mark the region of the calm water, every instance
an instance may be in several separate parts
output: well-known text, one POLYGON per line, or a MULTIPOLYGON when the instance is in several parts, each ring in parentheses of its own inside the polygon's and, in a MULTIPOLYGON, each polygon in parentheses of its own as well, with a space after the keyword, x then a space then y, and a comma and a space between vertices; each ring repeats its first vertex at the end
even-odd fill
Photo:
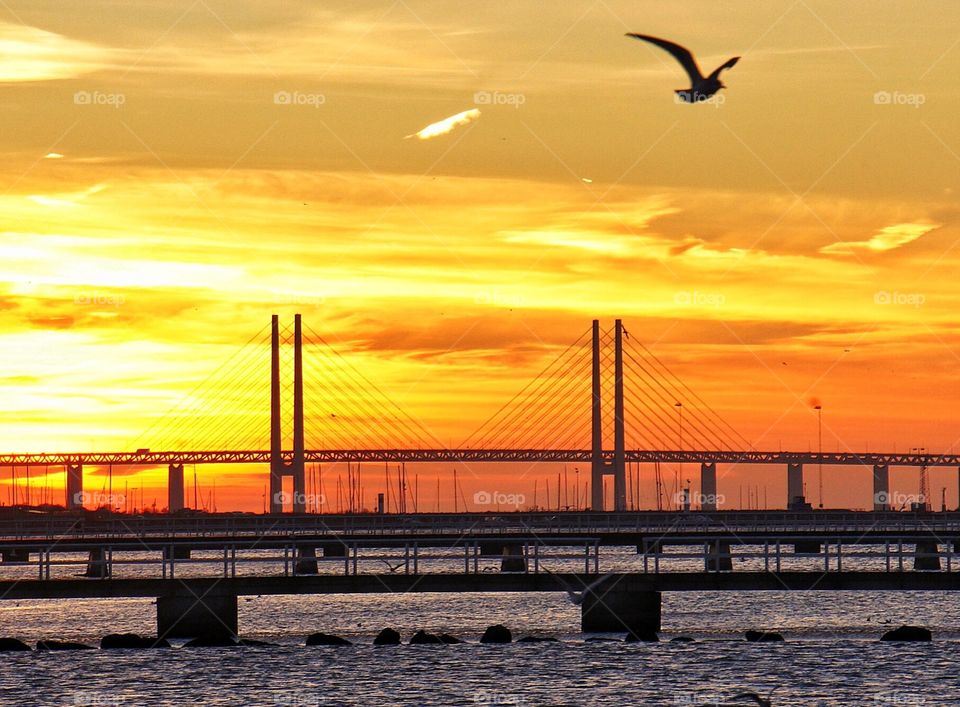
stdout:
MULTIPOLYGON (((579 610, 559 594, 444 594, 277 597, 240 599, 241 635, 276 642, 277 647, 0 654, 0 703, 12 705, 47 704, 377 705, 404 704, 445 705, 693 705, 721 703, 741 691, 773 692, 773 705, 960 705, 955 696, 960 653, 960 606, 948 593, 803 592, 664 594, 664 638, 689 634, 698 642, 649 644, 589 643, 579 631, 579 610), (472 642, 464 645, 371 647, 370 640, 383 626, 393 626, 407 638, 416 630, 447 631, 472 642), (476 642, 486 625, 501 622, 516 635, 547 634, 563 639, 561 644, 480 645, 476 642), (923 624, 936 632, 933 644, 892 644, 876 641, 883 630, 901 623, 923 624), (304 647, 303 636, 317 630, 344 635, 362 644, 348 648, 304 647), (748 644, 741 639, 746 628, 771 628, 785 633, 786 644, 748 644)), ((43 637, 96 643, 105 632, 155 633, 155 609, 150 600, 0 601, 0 633, 33 643, 43 637)))

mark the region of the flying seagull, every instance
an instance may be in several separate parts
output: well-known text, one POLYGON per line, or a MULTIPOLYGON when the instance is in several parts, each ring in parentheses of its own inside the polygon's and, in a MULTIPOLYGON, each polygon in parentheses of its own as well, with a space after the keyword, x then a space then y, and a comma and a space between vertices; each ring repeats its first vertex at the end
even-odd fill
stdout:
POLYGON ((565 589, 571 603, 575 605, 581 605, 585 599, 587 595, 591 593, 595 588, 612 576, 611 574, 605 574, 598 579, 585 586, 582 591, 574 591, 569 584, 548 569, 544 568, 546 572, 556 579, 565 589))
POLYGON ((688 89, 674 90, 682 102, 695 103, 707 100, 725 86, 719 79, 720 72, 734 66, 740 58, 739 56, 731 58, 706 77, 702 75, 695 59, 690 51, 686 48, 673 42, 652 36, 627 32, 626 36, 652 43, 670 53, 682 66, 690 78, 692 86, 688 89))

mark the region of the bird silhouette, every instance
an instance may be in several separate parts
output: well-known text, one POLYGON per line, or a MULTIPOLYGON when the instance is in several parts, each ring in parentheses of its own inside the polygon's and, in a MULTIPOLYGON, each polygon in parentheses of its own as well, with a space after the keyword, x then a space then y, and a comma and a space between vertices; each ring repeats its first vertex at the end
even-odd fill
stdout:
POLYGON ((669 52, 681 65, 689 76, 692 86, 688 89, 679 89, 674 91, 682 102, 695 103, 707 100, 721 89, 726 87, 719 78, 720 72, 733 67, 740 60, 739 56, 729 59, 707 76, 703 76, 695 59, 688 49, 676 43, 653 36, 628 32, 626 36, 651 43, 669 52))
POLYGON ((385 564, 391 573, 395 573, 400 567, 404 566, 405 562, 401 562, 395 565, 391 565, 387 560, 381 558, 380 561, 385 564))
POLYGON ((581 605, 585 599, 587 595, 591 593, 595 588, 612 576, 611 574, 605 574, 584 587, 582 591, 576 591, 565 581, 549 570, 544 568, 546 572, 559 582, 564 588, 571 603, 575 605, 581 605))

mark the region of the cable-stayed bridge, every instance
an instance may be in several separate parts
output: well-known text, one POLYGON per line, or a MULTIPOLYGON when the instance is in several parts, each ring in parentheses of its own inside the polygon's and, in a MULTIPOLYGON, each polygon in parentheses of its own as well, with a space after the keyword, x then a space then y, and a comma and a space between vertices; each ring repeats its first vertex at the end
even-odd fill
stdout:
POLYGON ((804 506, 803 465, 842 465, 872 468, 875 510, 889 510, 889 467, 960 466, 960 454, 761 451, 755 448, 617 320, 608 330, 597 321, 556 356, 544 369, 455 448, 443 444, 428 427, 401 407, 297 314, 292 324, 282 325, 276 315, 182 401, 144 432, 133 451, 81 453, 1 454, 0 465, 12 468, 63 465, 66 473, 66 504, 71 508, 82 507, 85 465, 168 466, 168 510, 184 508, 184 464, 263 464, 269 468, 270 511, 283 511, 283 479, 292 478, 293 512, 306 512, 306 464, 324 462, 577 462, 591 465, 589 503, 594 511, 605 510, 604 479, 613 477, 612 511, 625 511, 638 492, 625 471, 630 464, 692 463, 700 465, 700 505, 704 511, 717 511, 717 464, 785 464, 788 490, 785 507, 804 506))

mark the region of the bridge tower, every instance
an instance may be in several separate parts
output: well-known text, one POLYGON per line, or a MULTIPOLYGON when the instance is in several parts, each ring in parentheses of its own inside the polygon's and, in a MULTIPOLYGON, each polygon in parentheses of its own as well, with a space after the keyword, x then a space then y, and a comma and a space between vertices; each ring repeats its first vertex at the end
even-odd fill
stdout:
POLYGON ((281 417, 280 342, 278 315, 272 315, 271 348, 271 388, 270 407, 271 415, 270 486, 270 513, 281 513, 283 509, 283 478, 289 476, 293 478, 293 513, 302 513, 306 511, 304 423, 303 410, 302 333, 301 314, 296 314, 294 329, 293 456, 289 464, 284 461, 282 453, 283 448, 281 417))
POLYGON ((614 344, 614 454, 612 462, 608 463, 604 460, 602 414, 601 355, 601 341, 599 321, 593 320, 592 339, 592 442, 591 465, 591 508, 595 511, 604 511, 603 481, 605 476, 612 475, 614 479, 614 511, 626 511, 625 432, 623 392, 623 351, 622 346, 623 328, 621 320, 617 318, 615 322, 614 344))

